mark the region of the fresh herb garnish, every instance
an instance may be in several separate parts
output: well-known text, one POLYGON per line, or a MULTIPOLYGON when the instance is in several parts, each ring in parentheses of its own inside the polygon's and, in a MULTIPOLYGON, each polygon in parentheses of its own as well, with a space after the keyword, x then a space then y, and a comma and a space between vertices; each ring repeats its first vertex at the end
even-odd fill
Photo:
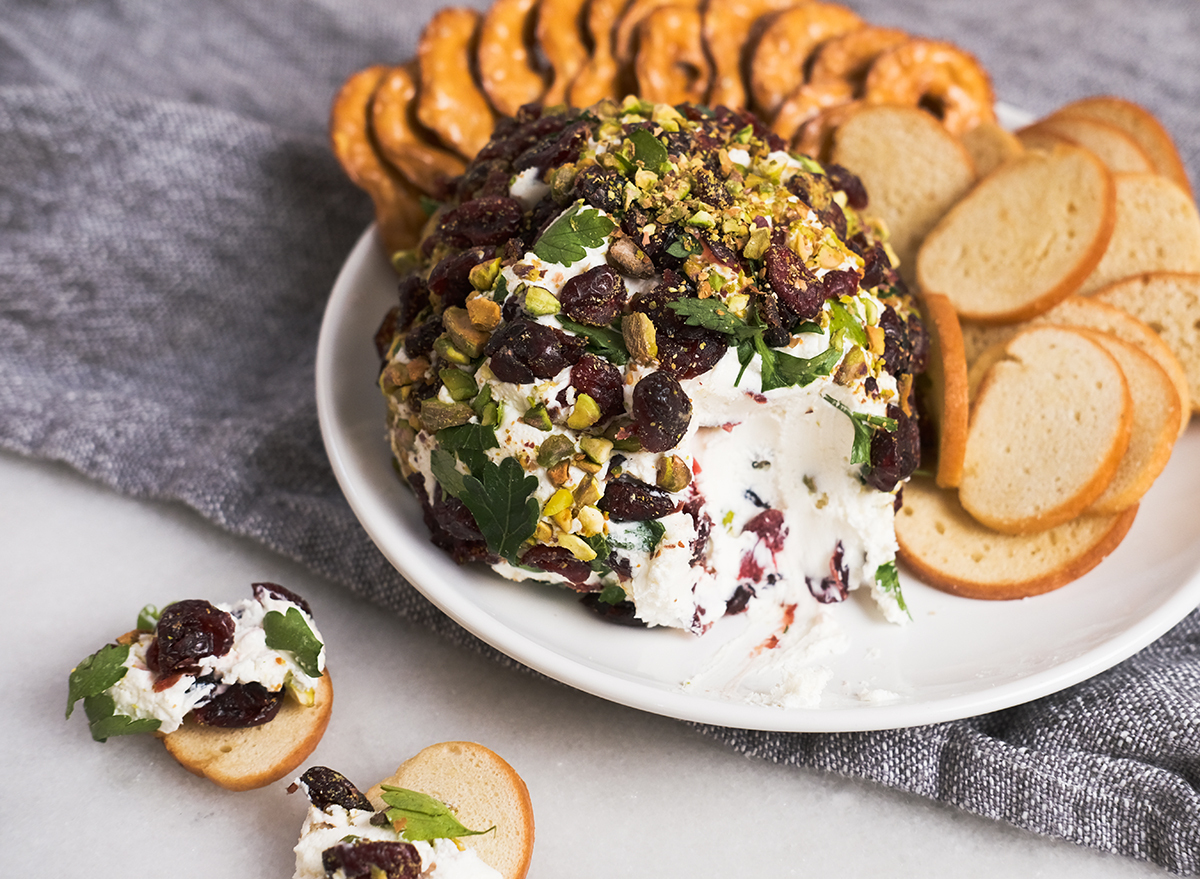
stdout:
POLYGON ((642 128, 636 130, 629 135, 629 139, 633 145, 635 161, 641 162, 646 169, 658 173, 663 170, 668 161, 668 151, 661 141, 647 129, 642 128))
POLYGON ((831 347, 811 358, 800 358, 768 346, 764 339, 766 327, 750 323, 736 315, 715 296, 707 299, 685 298, 669 303, 672 309, 686 318, 687 323, 720 332, 731 337, 737 349, 739 362, 742 368, 735 381, 735 387, 739 384, 745 369, 756 354, 760 357, 761 387, 762 392, 784 387, 806 386, 820 376, 829 374, 841 358, 841 350, 831 347))
POLYGON ((440 448, 458 456, 473 473, 483 466, 483 462, 487 460, 486 451, 500 446, 493 427, 470 423, 439 430, 435 435, 440 448))
POLYGON ((495 829, 494 825, 486 830, 470 830, 463 826, 444 803, 426 794, 389 785, 382 785, 381 799, 390 807, 386 811, 387 818, 393 822, 403 822, 397 829, 401 836, 408 841, 450 839, 487 833, 495 829))
POLYGON ((125 665, 130 649, 129 645, 110 644, 83 660, 70 672, 68 684, 68 703, 65 717, 70 718, 77 700, 100 695, 124 678, 128 670, 125 665))
POLYGON ((897 568, 894 561, 878 567, 876 571, 876 580, 881 589, 896 600, 898 607, 911 618, 911 613, 907 607, 902 594, 897 568))
POLYGON ((654 552, 665 533, 665 527, 660 521, 651 519, 637 522, 623 531, 620 536, 610 534, 609 540, 612 545, 625 549, 638 550, 650 553, 654 552))
POLYGON ((592 570, 602 575, 609 573, 613 570, 607 562, 612 550, 609 542, 604 534, 600 533, 583 538, 584 542, 595 552, 596 557, 588 563, 592 570))
POLYGON ((864 348, 868 346, 868 341, 865 329, 860 319, 843 304, 835 300, 830 300, 830 344, 844 349, 844 340, 848 339, 855 344, 864 348))
POLYGON ((161 725, 161 721, 156 718, 135 719, 116 712, 115 700, 106 693, 95 694, 84 699, 84 709, 89 721, 91 735, 95 741, 104 742, 110 737, 155 732, 161 725))
POLYGON ((685 259, 692 256, 702 253, 702 247, 695 237, 684 233, 674 240, 667 248, 667 253, 677 258, 685 259))
POLYGON ((614 583, 610 583, 601 590, 598 596, 598 601, 611 605, 617 605, 627 600, 627 594, 623 588, 618 584, 614 583))
POLYGON ((507 299, 508 293, 508 285, 505 277, 502 273, 497 276, 495 284, 492 290, 492 298, 494 302, 502 303, 507 299))
POLYGON ((587 249, 601 246, 615 227, 615 223, 596 209, 584 206, 582 200, 570 208, 549 226, 534 245, 533 251, 542 261, 568 265, 585 258, 587 249))
POLYGON ((462 476, 462 490, 460 498, 472 514, 490 549, 514 565, 518 563, 517 552, 521 546, 535 532, 540 510, 537 500, 533 495, 538 483, 537 477, 526 474, 515 458, 504 458, 498 465, 485 459, 479 468, 472 468, 472 475, 462 476))
POLYGON ((585 325, 565 318, 560 315, 559 320, 563 328, 587 339, 589 352, 602 357, 619 366, 626 364, 629 356, 621 333, 610 327, 597 327, 585 325))
POLYGON ((854 438, 850 460, 850 464, 869 463, 871 442, 874 432, 881 429, 893 433, 897 428, 896 420, 887 417, 852 411, 843 404, 830 396, 824 394, 824 399, 849 417, 854 428, 854 438))
POLYGON ((146 605, 141 610, 137 618, 136 630, 145 632, 152 632, 156 629, 158 621, 161 615, 161 611, 156 607, 152 605, 146 605))
POLYGON ((435 448, 431 454, 431 470, 435 478, 443 490, 448 494, 460 500, 465 490, 463 480, 465 475, 457 467, 457 460, 454 455, 440 448, 435 448))
POLYGON ((294 606, 288 608, 286 615, 276 611, 271 611, 266 614, 263 621, 266 646, 271 649, 291 652, 298 666, 310 677, 321 677, 318 660, 323 644, 316 638, 300 610, 294 606))

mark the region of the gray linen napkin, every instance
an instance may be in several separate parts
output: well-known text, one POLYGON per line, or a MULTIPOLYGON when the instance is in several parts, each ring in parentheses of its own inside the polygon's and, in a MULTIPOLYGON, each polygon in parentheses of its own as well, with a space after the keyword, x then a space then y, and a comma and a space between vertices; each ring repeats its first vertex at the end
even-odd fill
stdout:
MULTIPOLYGON (((372 215, 366 198, 347 183, 328 152, 324 130, 330 98, 346 75, 370 63, 407 59, 436 3, 298 1, 287 4, 230 0, 64 3, 9 0, 0 20, 0 447, 64 462, 130 496, 181 500, 224 529, 253 538, 466 647, 500 657, 447 619, 398 576, 365 536, 338 490, 321 446, 313 398, 313 360, 324 301, 343 258, 372 215)), ((1153 862, 1181 875, 1200 871, 1200 612, 1195 612, 1150 648, 1106 673, 1062 693, 991 715, 916 729, 836 735, 784 734, 700 727, 749 755, 875 780, 1043 834, 1153 862)), ((977 54, 992 72, 1000 98, 1037 114, 1086 93, 1117 93, 1148 105, 1172 131, 1193 174, 1200 168, 1200 6, 1193 1, 952 3, 947 0, 860 0, 850 3, 871 21, 957 41, 977 54)))

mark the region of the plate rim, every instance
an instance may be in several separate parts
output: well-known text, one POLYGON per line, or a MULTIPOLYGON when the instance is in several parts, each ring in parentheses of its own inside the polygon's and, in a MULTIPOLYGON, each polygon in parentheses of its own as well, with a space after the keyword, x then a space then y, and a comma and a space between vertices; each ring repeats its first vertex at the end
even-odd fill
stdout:
POLYGON ((727 727, 782 732, 853 732, 911 727, 962 719, 1019 705, 1062 690, 1109 669, 1164 635, 1200 603, 1200 566, 1152 613, 1096 646, 1068 660, 1019 679, 979 691, 926 701, 824 708, 784 708, 702 696, 601 671, 555 651, 493 617, 462 594, 432 587, 420 555, 405 559, 396 559, 373 517, 370 498, 351 464, 353 439, 337 421, 334 393, 337 330, 349 313, 346 307, 359 277, 373 259, 386 268, 373 223, 361 235, 338 273, 322 319, 315 362, 317 411, 323 443, 340 488, 357 519, 378 549, 410 584, 458 624, 511 659, 564 684, 618 704, 682 720, 727 727))

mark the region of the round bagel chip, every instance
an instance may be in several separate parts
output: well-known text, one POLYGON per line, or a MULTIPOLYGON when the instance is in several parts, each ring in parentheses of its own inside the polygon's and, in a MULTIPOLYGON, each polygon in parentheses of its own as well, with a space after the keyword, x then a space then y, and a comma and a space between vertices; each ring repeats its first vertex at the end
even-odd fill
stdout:
POLYGON ((1117 547, 1134 522, 1137 506, 1113 515, 1083 515, 1043 532, 1019 535, 1000 534, 982 525, 963 510, 952 491, 939 489, 928 478, 914 477, 905 487, 902 507, 895 522, 901 562, 927 584, 946 592, 970 599, 1011 600, 1039 595, 1064 586, 1089 572, 1117 547))
POLYGON ((916 277, 921 291, 947 294, 962 318, 989 323, 1008 323, 1027 319, 1044 312, 1073 293, 1098 265, 1112 237, 1116 213, 1116 190, 1112 176, 1100 161, 1083 148, 1061 144, 1051 152, 1028 151, 1009 161, 981 181, 942 217, 924 239, 917 254, 916 277))
POLYGON ((959 498, 963 508, 985 526, 1004 533, 1019 534, 1046 530, 1074 518, 1093 503, 1109 485, 1129 445, 1133 419, 1133 406, 1128 383, 1116 359, 1083 331, 1057 326, 1036 326, 1023 331, 1006 344, 1003 357, 988 369, 971 409, 959 498))
POLYGON ((496 869, 507 879, 522 879, 527 873, 534 843, 534 817, 527 787, 515 770, 493 751, 477 743, 457 741, 440 743, 426 748, 402 764, 393 775, 368 790, 366 796, 377 810, 385 805, 382 797, 384 785, 418 791, 432 796, 447 805, 464 826, 479 829, 495 827, 493 832, 461 838, 462 844, 474 849, 483 861, 496 869))
POLYGON ((938 440, 936 482, 939 487, 956 487, 961 479, 967 437, 969 404, 966 360, 961 329, 952 305, 946 297, 935 294, 923 298, 922 304, 930 339, 929 362, 925 375, 930 387, 926 396, 927 412, 935 426, 938 440))
POLYGON ((951 133, 959 136, 983 121, 995 121, 995 98, 990 78, 980 63, 970 53, 951 43, 915 37, 883 52, 870 66, 864 90, 864 99, 869 103, 895 104, 920 107, 929 111, 939 119, 951 133))

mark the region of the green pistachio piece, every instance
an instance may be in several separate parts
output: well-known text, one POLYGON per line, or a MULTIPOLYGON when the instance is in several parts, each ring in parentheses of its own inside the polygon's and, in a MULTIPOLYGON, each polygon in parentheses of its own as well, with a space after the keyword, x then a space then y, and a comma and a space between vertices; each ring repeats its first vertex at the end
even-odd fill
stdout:
POLYGON ((692 477, 691 469, 683 459, 676 455, 660 457, 656 469, 656 483, 658 487, 670 492, 678 492, 690 484, 692 477))
POLYGON ((490 336, 488 332, 478 329, 472 322, 468 311, 456 305, 446 309, 442 318, 443 325, 451 340, 452 344, 470 360, 480 357, 490 336))
POLYGON ((575 446, 569 437, 562 434, 553 434, 541 443, 538 450, 537 459, 539 466, 549 468, 562 461, 572 457, 575 453, 575 446))
POLYGON ((543 431, 550 431, 553 426, 546 407, 543 403, 538 403, 530 408, 521 416, 520 421, 543 431))
POLYGON ((462 365, 470 364, 472 359, 456 347, 448 334, 443 334, 434 342, 434 350, 441 358, 451 363, 462 365))
POLYGON ((536 286, 529 286, 525 292, 525 310, 532 315, 550 315, 557 314, 560 310, 560 301, 546 289, 536 286))
POLYGON ((491 290, 501 269, 501 259, 497 258, 492 260, 475 265, 469 272, 468 279, 474 289, 482 291, 491 290))
POLYGON ((448 367, 440 370, 439 375, 452 398, 458 402, 470 400, 475 397, 479 390, 474 378, 463 371, 453 367, 448 367))
POLYGON ((435 433, 440 430, 450 427, 456 427, 467 423, 474 414, 470 406, 460 402, 447 403, 435 398, 430 398, 422 402, 419 416, 422 429, 429 433, 435 433))
POLYGON ((580 447, 586 456, 594 463, 602 465, 608 461, 613 449, 613 442, 603 437, 584 436, 580 441, 580 447))
POLYGON ((598 405, 591 396, 582 393, 577 395, 575 403, 571 413, 567 419, 567 426, 575 430, 583 430, 595 424, 600 418, 602 414, 598 405))

